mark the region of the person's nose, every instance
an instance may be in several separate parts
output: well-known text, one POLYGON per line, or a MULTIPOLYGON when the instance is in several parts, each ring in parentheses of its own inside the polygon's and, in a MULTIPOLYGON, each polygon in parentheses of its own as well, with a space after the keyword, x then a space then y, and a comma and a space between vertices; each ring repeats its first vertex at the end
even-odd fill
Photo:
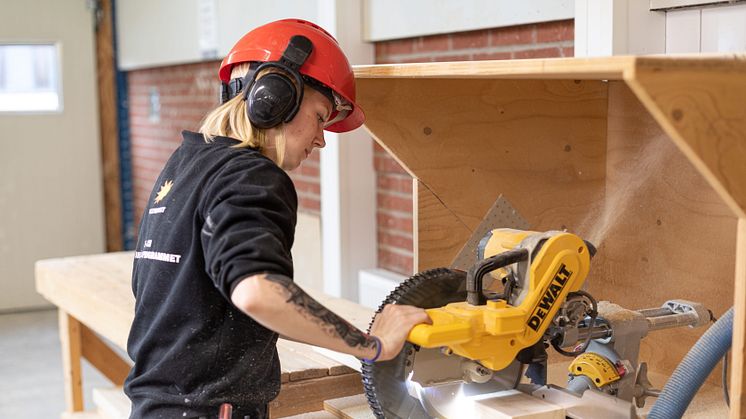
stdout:
POLYGON ((314 141, 314 145, 319 148, 323 148, 326 144, 324 136, 324 133, 323 128, 316 136, 314 141))

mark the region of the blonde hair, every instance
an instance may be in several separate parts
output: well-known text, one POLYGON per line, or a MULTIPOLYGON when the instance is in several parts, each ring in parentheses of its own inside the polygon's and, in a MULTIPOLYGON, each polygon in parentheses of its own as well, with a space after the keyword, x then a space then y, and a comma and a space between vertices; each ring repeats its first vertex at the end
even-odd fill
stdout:
MULTIPOLYGON (((242 94, 238 94, 230 100, 214 109, 205 116, 198 131, 204 136, 206 142, 212 142, 216 136, 230 137, 240 141, 233 147, 240 148, 256 148, 263 154, 267 155, 267 148, 272 144, 268 144, 267 131, 253 126, 246 113, 246 103, 242 94)), ((286 146, 285 131, 282 127, 273 144, 276 151, 275 162, 278 166, 282 166, 286 146)), ((242 63, 232 68, 231 79, 244 77, 249 69, 249 63, 242 63)), ((260 78, 271 72, 281 72, 279 69, 271 68, 266 71, 262 71, 256 78, 260 78)))

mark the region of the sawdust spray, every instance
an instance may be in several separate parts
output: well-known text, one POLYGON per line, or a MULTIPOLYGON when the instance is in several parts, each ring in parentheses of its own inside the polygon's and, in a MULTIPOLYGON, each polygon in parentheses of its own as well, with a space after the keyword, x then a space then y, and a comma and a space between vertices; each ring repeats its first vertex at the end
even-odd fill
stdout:
POLYGON ((600 247, 608 234, 618 226, 625 219, 624 214, 635 207, 640 208, 646 205, 645 200, 635 198, 654 186, 648 180, 654 176, 659 176, 665 165, 665 158, 671 152, 670 144, 659 139, 655 139, 640 148, 637 152, 615 154, 623 157, 613 161, 607 161, 607 173, 605 198, 589 210, 587 217, 580 223, 578 231, 584 239, 588 240, 596 246, 600 247))

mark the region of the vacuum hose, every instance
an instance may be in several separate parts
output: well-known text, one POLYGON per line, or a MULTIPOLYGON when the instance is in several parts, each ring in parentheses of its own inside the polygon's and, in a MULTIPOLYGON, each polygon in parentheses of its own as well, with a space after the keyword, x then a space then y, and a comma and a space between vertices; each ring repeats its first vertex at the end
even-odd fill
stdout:
POLYGON ((731 308, 714 324, 708 329, 691 349, 683 360, 678 366, 664 387, 659 397, 647 417, 649 419, 658 419, 681 418, 695 395, 707 377, 730 348, 732 339, 733 308, 731 308))

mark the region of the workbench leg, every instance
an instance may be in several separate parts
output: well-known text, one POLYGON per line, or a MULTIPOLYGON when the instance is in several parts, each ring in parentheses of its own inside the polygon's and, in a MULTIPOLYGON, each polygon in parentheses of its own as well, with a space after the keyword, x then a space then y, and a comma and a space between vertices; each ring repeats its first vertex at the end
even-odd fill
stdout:
POLYGON ((734 317, 733 321, 732 362, 730 385, 730 419, 746 418, 746 398, 743 393, 746 388, 746 374, 744 374, 744 357, 746 357, 746 243, 746 219, 742 218, 738 219, 736 254, 736 270, 734 290, 734 317))
POLYGON ((81 373, 81 324, 77 319, 60 309, 59 312, 59 329, 61 344, 62 359, 64 379, 66 410, 68 412, 77 412, 83 410, 82 376, 81 373))

